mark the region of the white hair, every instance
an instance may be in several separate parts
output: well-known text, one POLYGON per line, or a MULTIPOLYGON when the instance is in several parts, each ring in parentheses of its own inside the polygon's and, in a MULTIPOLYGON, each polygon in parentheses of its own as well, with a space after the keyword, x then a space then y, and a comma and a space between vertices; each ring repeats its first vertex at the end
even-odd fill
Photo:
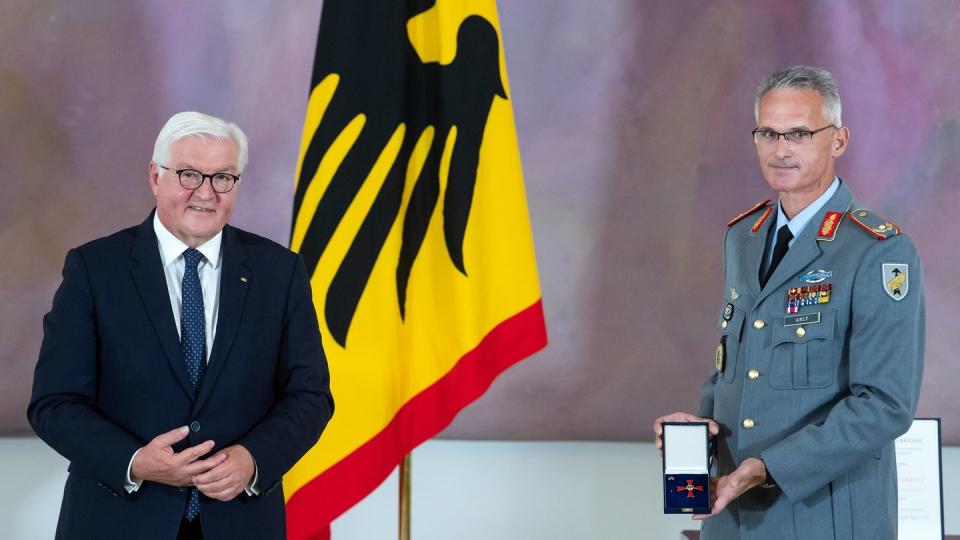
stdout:
POLYGON ((841 118, 841 104, 838 87, 830 72, 822 68, 803 65, 796 65, 774 73, 766 78, 758 87, 755 99, 755 119, 759 126, 759 107, 761 98, 770 91, 775 89, 784 88, 803 90, 807 89, 814 90, 820 94, 824 100, 823 115, 835 127, 842 127, 841 118))
POLYGON ((243 131, 235 124, 213 116, 198 112, 188 111, 174 114, 165 124, 160 131, 156 140, 152 160, 160 165, 168 163, 172 143, 187 137, 213 137, 221 141, 231 140, 236 144, 238 152, 238 173, 242 172, 248 160, 248 140, 243 131))

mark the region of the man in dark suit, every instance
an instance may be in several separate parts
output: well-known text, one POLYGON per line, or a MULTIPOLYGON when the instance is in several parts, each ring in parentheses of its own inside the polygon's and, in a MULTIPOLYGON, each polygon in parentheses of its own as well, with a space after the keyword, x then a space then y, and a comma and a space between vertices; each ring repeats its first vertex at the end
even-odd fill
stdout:
POLYGON ((240 175, 247 160, 247 139, 237 125, 207 115, 190 112, 175 114, 160 131, 149 167, 149 182, 156 199, 156 209, 142 224, 93 241, 67 253, 62 283, 44 320, 44 335, 27 416, 37 434, 70 462, 57 531, 57 538, 284 538, 285 530, 282 476, 318 439, 333 411, 328 372, 306 270, 301 258, 276 243, 227 225, 239 191, 240 175))

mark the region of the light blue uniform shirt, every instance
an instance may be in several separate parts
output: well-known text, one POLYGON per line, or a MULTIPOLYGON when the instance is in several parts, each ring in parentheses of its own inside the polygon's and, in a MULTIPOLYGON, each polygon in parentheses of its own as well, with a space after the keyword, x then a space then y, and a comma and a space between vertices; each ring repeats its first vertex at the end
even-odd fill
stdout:
MULTIPOLYGON (((812 218, 834 195, 840 185, 839 177, 835 177, 831 185, 822 195, 796 215, 793 219, 788 219, 784 213, 780 203, 778 200, 778 217, 773 231, 768 240, 768 247, 775 245, 779 230, 783 225, 787 225, 793 236, 788 245, 788 248, 793 246, 799 236, 812 218)), ((773 255, 773 249, 767 249, 767 259, 766 257, 764 268, 769 268, 773 255)))

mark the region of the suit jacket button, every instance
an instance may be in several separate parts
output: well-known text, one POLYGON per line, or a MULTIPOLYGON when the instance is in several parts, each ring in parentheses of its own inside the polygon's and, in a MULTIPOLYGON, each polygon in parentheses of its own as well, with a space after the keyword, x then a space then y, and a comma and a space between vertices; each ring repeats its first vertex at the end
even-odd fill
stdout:
POLYGON ((758 319, 759 320, 755 320, 753 324, 754 328, 759 330, 760 329, 764 328, 765 324, 766 323, 762 320, 758 319))
POLYGON ((746 429, 752 429, 755 425, 754 421, 750 418, 745 418, 742 423, 742 426, 746 429))
POLYGON ((756 369, 752 369, 748 371, 747 376, 750 380, 754 380, 758 379, 760 375, 758 370, 756 369))
POLYGON ((199 422, 195 420, 190 425, 190 429, 194 432, 198 432, 200 429, 200 424, 199 422))

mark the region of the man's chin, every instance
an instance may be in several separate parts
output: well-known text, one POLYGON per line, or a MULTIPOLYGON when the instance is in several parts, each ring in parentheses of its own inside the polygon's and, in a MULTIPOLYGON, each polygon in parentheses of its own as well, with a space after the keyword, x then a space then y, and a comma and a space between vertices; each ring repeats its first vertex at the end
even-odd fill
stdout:
POLYGON ((784 191, 797 183, 799 171, 796 169, 768 169, 766 172, 765 177, 769 185, 774 189, 778 191, 784 191))

